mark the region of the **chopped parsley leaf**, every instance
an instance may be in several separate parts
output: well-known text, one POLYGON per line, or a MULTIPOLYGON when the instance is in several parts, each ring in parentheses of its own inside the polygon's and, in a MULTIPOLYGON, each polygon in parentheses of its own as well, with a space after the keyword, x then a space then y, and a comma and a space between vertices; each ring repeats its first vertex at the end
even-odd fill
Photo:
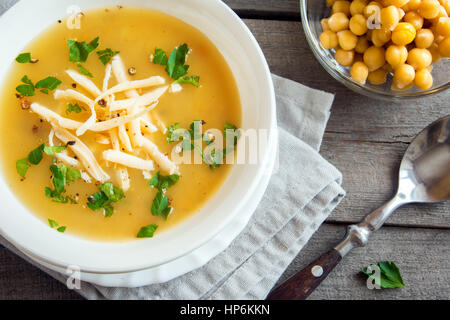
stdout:
POLYGON ((50 219, 48 219, 48 222, 51 228, 54 228, 59 226, 59 223, 54 220, 50 219))
POLYGON ((199 83, 200 77, 198 76, 183 76, 179 78, 173 83, 186 84, 191 84, 197 87, 199 87, 199 83))
POLYGON ((27 172, 30 166, 28 160, 28 158, 24 158, 16 161, 16 169, 19 175, 23 178, 25 178, 27 172))
POLYGON ((52 156, 56 153, 60 153, 66 150, 67 146, 51 146, 44 145, 43 151, 44 151, 46 155, 52 156))
POLYGON ((170 176, 165 176, 161 175, 159 171, 152 177, 153 178, 149 181, 148 185, 154 187, 160 191, 163 192, 163 191, 177 183, 180 177, 180 176, 176 174, 168 175, 170 176))
POLYGON ((66 112, 67 114, 71 112, 78 113, 82 112, 82 110, 87 110, 82 106, 81 106, 77 103, 73 104, 68 104, 66 108, 66 112))
POLYGON ((20 93, 23 96, 34 96, 35 94, 34 88, 35 89, 34 85, 30 79, 25 75, 21 80, 24 84, 20 85, 16 87, 16 91, 20 93))
POLYGON ((50 76, 36 83, 35 88, 38 89, 44 89, 53 90, 57 88, 57 87, 63 82, 58 79, 54 77, 50 76))
POLYGON ((84 67, 79 63, 78 62, 77 66, 80 73, 89 77, 93 78, 93 76, 91 72, 84 67))
POLYGON ((18 55, 15 60, 19 63, 27 63, 31 62, 31 53, 22 53, 18 55))
POLYGON ((88 59, 89 54, 97 48, 99 44, 99 37, 97 37, 89 43, 84 42, 86 41, 80 42, 72 40, 68 40, 69 56, 69 60, 72 62, 84 62, 88 59))
POLYGON ((177 183, 180 177, 179 175, 174 174, 167 176, 162 176, 159 171, 152 177, 153 178, 149 181, 148 185, 158 189, 158 193, 156 195, 154 199, 151 207, 151 211, 152 215, 157 216, 163 217, 165 220, 169 216, 173 209, 173 208, 169 206, 169 201, 165 194, 166 190, 170 187, 177 183))
POLYGON ((101 209, 105 210, 104 211, 105 217, 110 217, 114 214, 114 209, 112 203, 120 201, 124 196, 124 191, 116 187, 110 182, 106 182, 106 183, 98 185, 100 192, 94 194, 88 197, 87 206, 93 211, 101 209))
POLYGON ((117 51, 113 51, 112 49, 108 48, 107 49, 98 51, 96 52, 99 57, 99 58, 103 64, 103 65, 107 65, 112 58, 117 54, 121 52, 117 51))
POLYGON ((155 51, 153 59, 153 63, 161 65, 166 66, 168 62, 168 58, 165 52, 161 49, 157 48, 155 51))
POLYGON ((45 144, 43 144, 38 147, 30 152, 27 158, 30 163, 34 165, 35 165, 39 164, 43 157, 43 155, 42 153, 45 147, 45 144))
POLYGON ((158 227, 159 226, 155 224, 151 224, 141 228, 137 235, 137 238, 151 238, 155 235, 154 234, 158 227))
POLYGON ((66 226, 62 226, 58 228, 57 227, 57 231, 61 233, 64 233, 66 230, 66 226))

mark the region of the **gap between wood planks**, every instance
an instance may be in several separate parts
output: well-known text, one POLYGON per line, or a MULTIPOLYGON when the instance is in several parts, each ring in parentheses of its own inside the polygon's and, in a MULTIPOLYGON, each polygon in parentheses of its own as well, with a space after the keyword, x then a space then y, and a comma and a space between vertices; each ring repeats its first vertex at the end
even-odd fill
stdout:
MULTIPOLYGON (((390 223, 386 223, 381 227, 395 227, 402 228, 419 229, 423 229, 444 230, 450 230, 450 227, 445 226, 427 225, 420 225, 420 226, 412 224, 406 224, 390 223)), ((323 224, 333 225, 340 226, 347 226, 356 223, 353 221, 347 221, 343 220, 337 221, 330 220, 330 221, 326 220, 323 224)), ((356 224, 359 223, 358 221, 356 224)))
POLYGON ((300 10, 298 13, 292 12, 286 12, 280 11, 282 12, 270 11, 261 10, 247 9, 237 9, 233 11, 242 19, 253 19, 266 20, 289 21, 301 21, 300 10))

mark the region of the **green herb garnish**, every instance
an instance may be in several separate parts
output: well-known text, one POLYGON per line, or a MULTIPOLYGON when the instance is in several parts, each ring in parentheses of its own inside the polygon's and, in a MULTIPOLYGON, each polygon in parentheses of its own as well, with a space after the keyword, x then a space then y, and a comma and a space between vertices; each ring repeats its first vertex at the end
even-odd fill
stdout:
POLYGON ((172 212, 173 208, 169 206, 169 201, 165 194, 168 188, 172 186, 178 182, 180 176, 176 174, 168 175, 170 176, 165 176, 161 175, 159 171, 152 177, 153 178, 149 181, 148 185, 158 189, 158 193, 156 195, 154 199, 151 207, 151 211, 152 215, 162 217, 166 219, 170 214, 172 212))
POLYGON ((173 83, 186 84, 191 84, 197 87, 199 87, 199 83, 200 77, 198 76, 183 76, 179 78, 173 83))
POLYGON ((34 88, 35 89, 34 85, 30 79, 25 75, 21 80, 24 84, 20 85, 16 87, 16 91, 20 93, 23 96, 34 96, 35 94, 34 88))
POLYGON ((82 110, 87 110, 82 106, 81 106, 77 103, 73 104, 68 104, 66 108, 66 112, 67 114, 71 112, 78 113, 82 112, 82 110))
POLYGON ((44 145, 43 152, 44 150, 44 153, 50 156, 54 156, 56 153, 60 153, 67 149, 67 146, 48 146, 44 145))
POLYGON ((108 48, 107 49, 98 51, 96 52, 99 57, 99 58, 103 64, 104 65, 108 64, 111 59, 117 54, 121 52, 117 51, 113 51, 112 49, 108 48))
POLYGON ((54 188, 54 190, 48 187, 45 187, 45 194, 47 198, 52 198, 52 202, 63 203, 67 203, 70 201, 72 204, 77 202, 69 196, 65 196, 62 194, 66 191, 65 189, 66 185, 77 180, 81 178, 81 173, 78 169, 69 168, 62 164, 59 167, 53 163, 50 167, 50 171, 52 172, 52 181, 54 188))
POLYGON ((111 217, 114 212, 114 207, 113 209, 112 203, 117 202, 124 197, 124 191, 116 187, 110 182, 106 182, 106 183, 98 185, 100 192, 94 194, 88 197, 87 206, 92 210, 96 210, 103 209, 104 211, 105 217, 111 217))
MULTIPOLYGON (((401 274, 399 269, 394 262, 384 261, 376 263, 380 270, 380 274, 379 283, 377 283, 379 279, 375 279, 376 283, 382 288, 390 288, 405 287, 401 274)), ((360 271, 369 277, 375 274, 375 270, 371 270, 370 274, 367 267, 360 271)))
POLYGON ((30 166, 27 158, 25 158, 16 161, 16 169, 19 175, 23 178, 25 178, 27 172, 30 166))
POLYGON ((69 60, 72 62, 84 62, 88 59, 89 54, 97 48, 99 44, 99 37, 97 37, 89 43, 84 42, 80 42, 72 40, 68 40, 69 56, 69 60))
POLYGON ((137 238, 152 238, 154 234, 158 227, 159 226, 155 224, 151 224, 141 228, 137 235, 137 238))
POLYGON ((77 67, 78 69, 81 74, 88 76, 92 78, 93 76, 91 72, 90 72, 84 67, 79 63, 78 62, 77 67))
POLYGON ((31 53, 22 53, 18 55, 15 60, 19 63, 27 63, 31 62, 31 53))
POLYGON ((54 221, 56 220, 48 219, 48 222, 51 228, 54 228, 59 226, 58 222, 54 221))
POLYGON ((189 48, 187 44, 183 44, 173 50, 169 58, 161 48, 156 48, 153 59, 153 63, 161 65, 166 66, 165 70, 170 77, 176 81, 173 83, 186 84, 191 84, 197 87, 199 86, 199 76, 186 76, 188 70, 190 66, 185 64, 186 62, 187 55, 189 52, 189 48))
POLYGON ((57 227, 59 226, 58 222, 54 221, 56 220, 48 219, 48 222, 51 228, 54 228, 59 227, 56 230, 59 232, 64 233, 66 229, 66 226, 57 227))
POLYGON ((54 77, 50 76, 36 83, 35 88, 38 89, 44 89, 53 90, 57 88, 57 87, 63 82, 58 79, 54 77))
POLYGON ((166 66, 168 62, 168 58, 165 52, 161 49, 157 48, 155 51, 153 59, 153 63, 161 65, 166 66))

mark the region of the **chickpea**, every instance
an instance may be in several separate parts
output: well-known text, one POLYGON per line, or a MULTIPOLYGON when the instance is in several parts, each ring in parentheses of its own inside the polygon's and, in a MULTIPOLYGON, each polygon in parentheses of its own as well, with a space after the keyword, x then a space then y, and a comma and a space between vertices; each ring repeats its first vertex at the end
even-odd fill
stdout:
POLYGON ((418 12, 423 18, 428 19, 432 19, 437 17, 439 13, 440 9, 440 4, 438 0, 422 0, 418 8, 418 12))
POLYGON ((328 20, 328 26, 330 27, 331 31, 336 32, 348 29, 349 24, 349 20, 347 16, 343 13, 342 12, 338 12, 331 15, 331 16, 328 20))
POLYGON ((450 18, 448 17, 441 17, 437 23, 436 28, 436 33, 442 36, 446 37, 450 37, 450 18))
POLYGON ((354 63, 350 70, 350 74, 353 79, 358 82, 362 84, 365 84, 369 73, 369 70, 367 66, 362 62, 358 62, 354 63))
POLYGON ((377 70, 385 64, 385 49, 381 47, 370 46, 364 53, 363 58, 364 63, 366 64, 370 72, 377 70))
POLYGON ((332 14, 340 12, 344 13, 346 16, 350 15, 350 2, 348 1, 335 1, 333 5, 332 6, 332 14))
POLYGON ((387 74, 388 72, 382 68, 381 68, 369 73, 368 77, 368 81, 373 84, 376 85, 380 85, 385 83, 387 79, 387 74))
POLYGON ((350 31, 348 30, 343 30, 345 31, 340 31, 337 33, 339 44, 340 47, 345 50, 353 50, 356 46, 358 39, 358 37, 350 31))
POLYGON ((406 13, 403 20, 413 25, 416 30, 420 30, 423 26, 424 21, 423 17, 418 14, 418 13, 414 11, 409 11, 411 12, 406 13))
POLYGON ((320 24, 321 22, 322 30, 322 31, 326 31, 331 30, 328 24, 328 19, 321 19, 320 24))
POLYGON ((432 56, 432 61, 433 63, 437 62, 441 60, 441 57, 439 49, 439 45, 437 43, 433 43, 428 49, 430 52, 432 56))
POLYGON ((414 83, 419 89, 426 90, 433 86, 433 78, 429 70, 427 69, 422 69, 417 71, 415 76, 414 83))
POLYGON ((364 9, 367 3, 367 1, 365 0, 354 0, 350 5, 350 12, 352 16, 354 16, 358 14, 363 14, 364 9))
POLYGON ((415 40, 416 47, 421 48, 428 48, 433 44, 434 40, 434 36, 433 32, 429 29, 422 29, 417 32, 417 34, 415 40))
POLYGON ((432 63, 432 56, 430 52, 426 49, 415 48, 410 51, 409 50, 408 56, 407 63, 412 66, 415 70, 418 70, 426 68, 432 63))
POLYGON ((387 48, 385 58, 388 63, 394 68, 406 62, 408 57, 408 51, 405 46, 402 46, 392 45, 387 48))
POLYGON ((388 29, 389 30, 393 30, 400 20, 400 15, 399 11, 397 7, 393 5, 392 5, 385 8, 381 9, 380 16, 380 21, 383 27, 388 29))
POLYGON ((366 37, 359 37, 355 49, 356 52, 362 54, 369 48, 369 43, 366 37))
POLYGON ((402 9, 406 11, 406 12, 410 11, 417 10, 421 2, 421 0, 411 0, 403 6, 402 5, 402 9))
POLYGON ((449 16, 448 15, 444 7, 440 6, 438 15, 433 19, 429 19, 429 20, 433 25, 437 25, 439 21, 440 18, 444 18, 449 16))
POLYGON ((410 1, 408 0, 386 0, 386 2, 385 6, 389 5, 393 5, 397 7, 401 7, 405 5, 410 1))
POLYGON ((444 57, 449 58, 450 56, 450 37, 448 37, 443 40, 443 41, 439 43, 439 51, 441 56, 444 57))
POLYGON ((402 20, 405 15, 406 14, 404 10, 400 8, 396 8, 398 9, 399 17, 399 21, 402 20))
POLYGON ((444 7, 444 8, 449 16, 450 14, 450 0, 440 0, 441 6, 444 7))
POLYGON ((321 44, 324 49, 332 49, 337 47, 338 45, 338 39, 337 34, 329 30, 327 30, 322 33, 319 38, 321 44))
POLYGON ((359 36, 364 34, 368 31, 366 18, 362 15, 360 14, 356 14, 350 19, 349 26, 350 29, 354 34, 359 36))
POLYGON ((394 70, 394 80, 393 78, 396 87, 400 89, 404 89, 408 86, 414 81, 415 75, 415 71, 413 67, 407 64, 403 64, 399 66, 394 70))
POLYGON ((396 27, 392 33, 392 40, 395 44, 400 45, 406 45, 412 42, 414 39, 416 35, 416 30, 412 24, 405 22, 400 22, 396 27))
POLYGON ((372 40, 373 44, 377 47, 380 47, 387 43, 390 39, 391 41, 391 36, 392 34, 390 30, 384 27, 381 27, 383 28, 373 30, 372 35, 372 40))
POLYGON ((354 58, 355 54, 353 50, 347 51, 342 49, 338 49, 337 51, 336 49, 335 57, 336 61, 341 65, 346 67, 352 65, 354 61, 354 58))
MULTIPOLYGON (((363 12, 364 15, 367 19, 373 15, 377 13, 379 14, 380 13, 383 6, 379 3, 375 1, 371 1, 364 9, 363 12)), ((379 21, 379 15, 377 18, 377 21, 379 21)))

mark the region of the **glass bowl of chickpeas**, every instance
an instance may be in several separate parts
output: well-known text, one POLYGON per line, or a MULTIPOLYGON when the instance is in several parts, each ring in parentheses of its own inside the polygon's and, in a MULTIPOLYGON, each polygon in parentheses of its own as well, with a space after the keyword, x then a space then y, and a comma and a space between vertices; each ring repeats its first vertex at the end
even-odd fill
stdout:
POLYGON ((333 0, 300 0, 303 27, 308 41, 314 54, 323 67, 337 80, 356 92, 378 99, 393 100, 422 97, 439 92, 450 88, 450 0, 351 0, 347 1, 333 0))

